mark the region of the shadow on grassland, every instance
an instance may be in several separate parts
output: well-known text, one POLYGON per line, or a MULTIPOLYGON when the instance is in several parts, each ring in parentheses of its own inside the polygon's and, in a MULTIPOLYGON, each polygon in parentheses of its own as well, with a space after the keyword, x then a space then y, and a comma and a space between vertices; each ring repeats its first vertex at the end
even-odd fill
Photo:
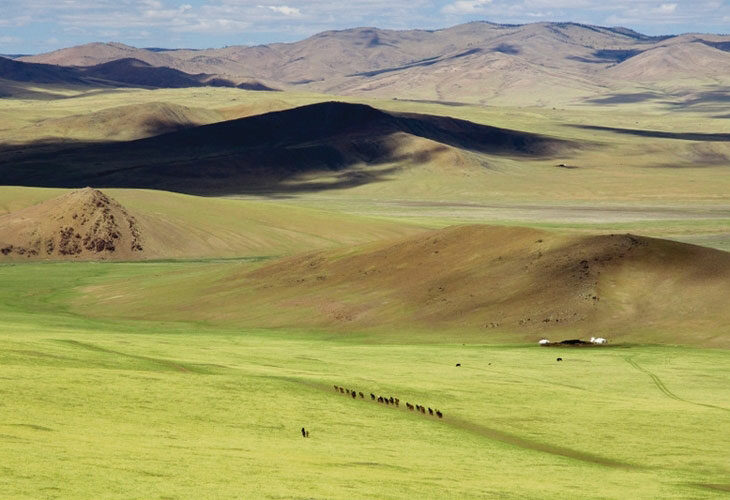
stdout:
POLYGON ((568 125, 578 129, 612 132, 619 134, 656 138, 671 139, 691 141, 725 142, 730 141, 730 133, 708 133, 686 132, 672 132, 619 128, 602 126, 586 125, 568 125))
POLYGON ((535 134, 486 126, 462 120, 438 116, 384 112, 365 105, 327 102, 299 108, 197 127, 135 141, 110 143, 46 143, 0 149, 0 184, 29 186, 78 188, 83 186, 161 189, 186 193, 216 195, 254 193, 282 194, 347 188, 387 180, 403 163, 416 164, 427 163, 450 148, 486 154, 528 158, 549 158, 576 146, 570 142, 535 134))

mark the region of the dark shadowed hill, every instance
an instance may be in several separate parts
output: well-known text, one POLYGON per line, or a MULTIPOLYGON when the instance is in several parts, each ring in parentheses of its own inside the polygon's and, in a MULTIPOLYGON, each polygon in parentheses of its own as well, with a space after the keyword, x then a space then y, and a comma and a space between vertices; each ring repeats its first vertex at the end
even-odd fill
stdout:
POLYGON ((343 187, 381 180, 387 172, 377 167, 387 165, 393 170, 403 163, 416 164, 428 162, 438 155, 455 152, 533 157, 554 155, 571 145, 566 142, 544 136, 486 126, 451 118, 426 115, 388 113, 365 105, 334 102, 326 102, 293 109, 192 128, 160 136, 123 143, 79 145, 75 147, 49 145, 28 149, 6 149, 0 156, 0 183, 13 185, 75 187, 91 184, 108 187, 156 188, 192 193, 213 193, 224 194, 298 189, 292 182, 310 173, 338 173, 339 179, 330 185, 306 188, 343 187))
POLYGON ((157 67, 136 59, 129 58, 110 61, 99 65, 80 67, 69 67, 18 61, 0 57, 0 79, 17 82, 80 86, 133 87, 166 88, 181 88, 206 86, 235 87, 251 90, 274 90, 255 80, 238 78, 234 80, 216 75, 206 74, 189 74, 179 70, 166 67, 157 67))
POLYGON ((0 57, 0 78, 12 81, 48 84, 57 84, 88 85, 79 71, 75 68, 62 67, 45 64, 27 63, 9 59, 4 57, 0 57))

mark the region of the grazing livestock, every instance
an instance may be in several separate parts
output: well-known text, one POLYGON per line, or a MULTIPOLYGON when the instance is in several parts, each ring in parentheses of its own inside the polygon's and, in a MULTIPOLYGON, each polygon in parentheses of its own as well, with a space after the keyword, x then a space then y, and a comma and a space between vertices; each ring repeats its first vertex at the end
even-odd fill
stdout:
POLYGON ((598 337, 600 338, 591 337, 590 342, 594 344, 603 344, 607 343, 607 339, 598 337))
POLYGON ((434 413, 433 411, 429 406, 428 411, 430 415, 433 415, 434 413))
POLYGON ((457 364, 454 366, 459 367, 461 366, 461 363, 455 363, 457 364))
POLYGON ((364 399, 364 395, 363 392, 359 392, 359 395, 361 399, 364 399))
POLYGON ((393 397, 392 396, 389 398, 389 402, 392 404, 394 404, 394 402, 395 402, 393 397))
POLYGON ((335 391, 338 391, 338 387, 339 386, 335 385, 334 386, 335 391))
POLYGON ((302 427, 301 431, 302 437, 306 437, 306 431, 304 427, 302 427))
POLYGON ((426 413, 425 408, 426 407, 421 406, 420 411, 422 411, 420 412, 424 414, 426 413))
POLYGON ((551 342, 547 339, 542 338, 544 339, 539 340, 538 344, 541 345, 549 345, 550 343, 551 342))
POLYGON ((382 403, 383 402, 383 398, 380 396, 378 396, 377 401, 378 403, 382 403))
POLYGON ((340 393, 344 393, 344 390, 341 386, 339 389, 340 393))
POLYGON ((561 362, 563 359, 560 357, 558 357, 557 360, 559 362, 561 362))
POLYGON ((412 405, 408 402, 406 402, 406 405, 407 409, 411 410, 412 411, 414 410, 414 406, 412 405))
POLYGON ((372 393, 370 394, 371 400, 375 400, 376 398, 374 394, 372 393))
POLYGON ((356 392, 354 391, 352 391, 351 395, 354 400, 357 396, 356 392))
POLYGON ((306 430, 305 433, 305 438, 309 438, 309 430, 306 430))
POLYGON ((442 412, 438 410, 436 410, 436 416, 437 414, 438 418, 442 418, 443 416, 442 412))

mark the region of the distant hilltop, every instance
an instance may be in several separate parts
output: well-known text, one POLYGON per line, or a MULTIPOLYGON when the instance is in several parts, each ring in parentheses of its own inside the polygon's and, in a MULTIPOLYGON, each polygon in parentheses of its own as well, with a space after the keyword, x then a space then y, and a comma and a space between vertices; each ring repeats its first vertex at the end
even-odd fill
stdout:
POLYGON ((366 27, 324 32, 295 43, 279 43, 255 46, 232 46, 216 49, 142 49, 118 43, 93 43, 32 56, 17 57, 19 62, 90 68, 118 61, 137 61, 136 67, 143 65, 177 71, 176 80, 194 75, 209 75, 196 78, 197 84, 215 84, 215 80, 228 80, 235 85, 255 82, 262 89, 305 90, 336 94, 475 102, 541 103, 592 97, 633 86, 652 89, 677 91, 687 86, 730 85, 730 35, 696 34, 648 36, 626 28, 593 26, 574 23, 542 23, 515 25, 475 22, 438 30, 388 30, 366 27))

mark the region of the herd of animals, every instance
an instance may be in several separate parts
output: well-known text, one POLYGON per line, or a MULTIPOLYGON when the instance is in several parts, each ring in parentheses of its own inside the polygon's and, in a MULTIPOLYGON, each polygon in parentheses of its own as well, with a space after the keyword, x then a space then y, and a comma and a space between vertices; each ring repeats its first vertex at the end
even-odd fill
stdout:
MULTIPOLYGON (((408 402, 405 403, 407 409, 411 411, 416 411, 425 414, 427 413, 432 416, 436 416, 439 418, 443 418, 443 414, 440 410, 422 406, 418 404, 414 405, 408 402)), ((389 397, 377 396, 373 393, 370 393, 370 399, 384 405, 393 405, 399 408, 400 404, 400 399, 392 396, 389 397)), ((364 393, 334 385, 334 390, 342 394, 346 394, 350 396, 354 399, 360 398, 361 399, 365 399, 365 395, 364 393)))
MULTIPOLYGON (((406 401, 404 406, 409 410, 431 415, 439 418, 443 418, 443 414, 440 410, 422 406, 418 404, 414 405, 406 401)), ((386 397, 370 393, 369 395, 371 400, 381 404, 387 405, 400 406, 400 399, 392 396, 386 397)), ((353 399, 366 399, 364 392, 352 390, 337 385, 333 385, 334 391, 342 394, 346 394, 353 399)), ((309 431, 302 427, 302 437, 309 438, 309 431)), ((558 363, 563 360, 560 356, 557 359, 558 363)), ((605 343, 605 339, 598 339, 604 341, 598 343, 605 343)), ((596 343, 593 338, 590 343, 596 343)), ((458 362, 457 367, 462 366, 458 362)), ((542 341, 539 344, 544 345, 542 341)), ((570 341, 565 342, 570 343, 570 341)))

